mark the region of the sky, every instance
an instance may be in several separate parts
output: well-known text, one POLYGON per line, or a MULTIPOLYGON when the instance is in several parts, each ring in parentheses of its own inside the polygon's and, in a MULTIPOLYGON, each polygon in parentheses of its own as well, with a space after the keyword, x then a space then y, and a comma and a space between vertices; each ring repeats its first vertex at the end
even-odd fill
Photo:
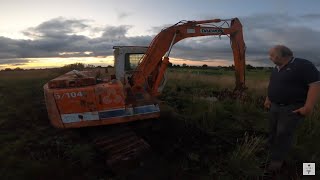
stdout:
MULTIPOLYGON (((220 18, 227 19, 238 17, 243 25, 244 37, 246 45, 246 63, 256 66, 273 66, 268 56, 268 51, 273 45, 282 44, 292 49, 295 57, 305 58, 320 66, 320 14, 318 10, 320 6, 320 1, 310 0, 299 1, 295 0, 226 0, 222 1, 214 0, 163 0, 159 1, 153 0, 64 0, 1 0, 0 11, 0 69, 20 67, 21 68, 34 68, 57 67, 76 62, 95 65, 113 65, 113 46, 122 45, 129 45, 148 46, 154 37, 164 28, 183 20, 203 20, 220 18)), ((186 39, 181 41, 174 46, 170 55, 171 61, 175 64, 201 65, 206 64, 210 66, 233 64, 232 51, 230 47, 229 38, 225 36, 219 37, 206 36, 186 39)))

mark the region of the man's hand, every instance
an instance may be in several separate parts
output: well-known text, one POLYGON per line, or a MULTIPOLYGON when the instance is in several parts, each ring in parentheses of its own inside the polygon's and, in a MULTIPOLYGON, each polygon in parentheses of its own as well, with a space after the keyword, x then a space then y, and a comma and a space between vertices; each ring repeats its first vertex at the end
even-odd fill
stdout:
POLYGON ((271 105, 271 102, 267 96, 266 99, 264 103, 264 106, 266 109, 270 109, 271 105))
POLYGON ((303 116, 307 116, 311 114, 313 110, 313 108, 309 108, 305 106, 302 107, 293 111, 293 113, 297 113, 303 116))

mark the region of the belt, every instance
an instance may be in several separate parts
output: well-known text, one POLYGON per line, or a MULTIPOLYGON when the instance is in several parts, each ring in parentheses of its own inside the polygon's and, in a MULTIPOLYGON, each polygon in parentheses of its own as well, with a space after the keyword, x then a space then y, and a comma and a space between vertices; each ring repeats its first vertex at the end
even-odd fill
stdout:
POLYGON ((275 102, 276 105, 281 106, 295 105, 298 104, 305 104, 303 102, 299 102, 285 103, 279 103, 275 102))
POLYGON ((274 103, 277 104, 279 106, 287 106, 291 104, 287 103, 274 103))

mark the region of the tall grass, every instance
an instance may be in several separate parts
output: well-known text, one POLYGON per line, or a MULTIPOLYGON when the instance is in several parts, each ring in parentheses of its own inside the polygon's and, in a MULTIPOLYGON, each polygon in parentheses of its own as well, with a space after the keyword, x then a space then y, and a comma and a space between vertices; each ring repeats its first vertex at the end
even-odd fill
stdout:
POLYGON ((249 159, 253 159, 255 158, 255 154, 260 150, 262 150, 263 147, 262 146, 265 142, 265 141, 262 137, 256 136, 251 136, 247 133, 245 133, 243 142, 238 144, 235 150, 232 154, 230 158, 233 159, 238 159, 242 160, 249 159))
POLYGON ((320 145, 317 141, 320 137, 320 121, 319 123, 320 117, 320 105, 317 105, 312 114, 304 120, 298 129, 296 137, 297 140, 294 146, 294 151, 292 154, 293 157, 297 159, 306 161, 308 160, 311 162, 319 162, 320 164, 320 145))
MULTIPOLYGON (((230 74, 230 72, 221 72, 220 74, 214 75, 198 74, 186 71, 187 72, 172 71, 174 72, 169 72, 168 80, 169 79, 168 83, 176 86, 180 86, 196 88, 200 89, 205 88, 218 90, 225 89, 233 89, 235 85, 235 79, 234 74, 230 74)), ((264 96, 266 95, 266 89, 269 82, 269 73, 259 72, 255 74, 251 73, 251 76, 246 78, 246 85, 250 93, 257 95, 264 96)), ((201 89, 204 91, 206 89, 201 89)))
POLYGON ((230 173, 234 175, 236 175, 236 177, 247 177, 262 176, 263 174, 263 169, 259 168, 261 164, 261 158, 257 158, 257 153, 263 151, 263 147, 265 143, 266 142, 264 138, 255 135, 251 136, 245 132, 243 141, 238 143, 235 149, 232 153, 231 153, 227 162, 228 162, 228 167, 231 171, 230 173))
MULTIPOLYGON (((246 84, 248 88, 248 94, 252 97, 252 101, 245 103, 227 99, 218 101, 212 97, 214 91, 218 91, 226 88, 233 89, 234 85, 234 78, 233 74, 222 72, 212 75, 197 73, 190 71, 174 71, 169 73, 169 82, 165 90, 164 94, 170 94, 170 98, 166 100, 176 111, 185 116, 188 121, 194 124, 205 132, 229 139, 232 143, 232 137, 226 132, 242 132, 247 130, 260 133, 250 135, 246 133, 239 136, 240 140, 233 147, 228 158, 224 161, 212 162, 209 169, 214 174, 221 174, 221 170, 215 170, 212 168, 219 168, 217 164, 229 166, 227 167, 233 171, 226 174, 240 175, 244 178, 253 175, 258 175, 263 172, 257 167, 268 159, 268 152, 263 148, 266 143, 266 137, 268 130, 268 120, 267 113, 263 108, 263 100, 267 92, 267 88, 270 73, 262 71, 256 72, 249 72, 246 80, 246 84), (257 134, 262 133, 262 135, 257 134)), ((320 145, 317 141, 320 137, 320 106, 318 105, 312 115, 306 118, 304 122, 300 125, 296 134, 298 140, 290 153, 289 161, 303 160, 303 162, 316 162, 320 163, 320 145)))
MULTIPOLYGON (((226 88, 233 89, 235 83, 233 71, 220 71, 206 70, 203 74, 202 70, 186 70, 180 69, 176 71, 170 70, 168 83, 164 90, 161 98, 164 103, 168 105, 171 113, 177 115, 175 119, 183 119, 183 122, 198 128, 207 135, 204 142, 192 142, 201 145, 199 150, 182 146, 180 152, 186 152, 186 156, 182 161, 186 171, 191 169, 203 174, 215 177, 223 176, 232 179, 242 178, 262 174, 257 165, 266 160, 268 152, 264 148, 266 138, 264 133, 267 133, 267 114, 262 107, 261 97, 265 96, 268 82, 268 72, 260 71, 248 71, 247 81, 248 91, 251 101, 244 102, 228 98, 219 100, 215 97, 215 93, 226 88)), ((64 179, 68 178, 91 179, 100 179, 105 176, 103 160, 97 157, 91 143, 87 141, 77 133, 73 131, 58 130, 51 127, 46 112, 41 107, 41 101, 43 97, 42 85, 57 76, 66 69, 60 70, 40 70, 0 72, 0 146, 0 173, 1 179, 64 179)), ((313 162, 320 163, 320 145, 317 141, 320 137, 320 106, 318 105, 312 115, 305 119, 297 131, 297 140, 289 158, 302 160, 306 162, 313 162)))
POLYGON ((43 102, 43 85, 49 80, 59 75, 57 72, 50 70, 27 70, 23 71, 0 71, 0 114, 0 173, 1 179, 52 179, 81 178, 87 179, 90 171, 96 171, 90 175, 92 178, 105 174, 96 170, 97 166, 101 165, 101 161, 96 159, 95 153, 90 144, 86 144, 75 132, 54 129, 50 124, 45 109, 43 102), (82 172, 80 176, 73 172, 82 172), (92 167, 89 171, 87 167, 92 167), (79 142, 81 146, 77 145, 79 142))

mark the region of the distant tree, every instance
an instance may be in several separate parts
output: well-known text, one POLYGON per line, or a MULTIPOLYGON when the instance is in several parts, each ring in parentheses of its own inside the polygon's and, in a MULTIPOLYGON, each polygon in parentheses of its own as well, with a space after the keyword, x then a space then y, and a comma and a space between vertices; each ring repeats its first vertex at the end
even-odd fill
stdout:
POLYGON ((209 66, 207 64, 203 64, 202 67, 203 68, 207 68, 209 66))
POLYGON ((72 64, 69 64, 62 67, 56 70, 60 73, 64 73, 74 70, 80 70, 80 71, 85 69, 85 65, 82 63, 76 63, 72 64))
POLYGON ((89 64, 85 66, 87 67, 86 68, 92 69, 96 67, 95 66, 90 64, 89 64))
POLYGON ((62 67, 63 69, 74 70, 83 70, 85 67, 86 66, 82 63, 72 63, 74 64, 69 64, 62 67))
POLYGON ((252 66, 253 65, 247 64, 246 67, 247 70, 251 70, 256 68, 252 66))
POLYGON ((17 67, 13 70, 16 71, 22 71, 23 69, 19 67, 17 67))
POLYGON ((173 65, 174 64, 170 63, 169 62, 168 67, 173 67, 173 65))
POLYGON ((233 65, 227 67, 225 67, 225 70, 235 70, 235 66, 233 65))
POLYGON ((185 63, 183 63, 182 67, 187 67, 187 64, 185 63))

